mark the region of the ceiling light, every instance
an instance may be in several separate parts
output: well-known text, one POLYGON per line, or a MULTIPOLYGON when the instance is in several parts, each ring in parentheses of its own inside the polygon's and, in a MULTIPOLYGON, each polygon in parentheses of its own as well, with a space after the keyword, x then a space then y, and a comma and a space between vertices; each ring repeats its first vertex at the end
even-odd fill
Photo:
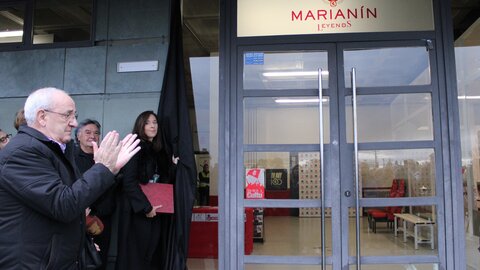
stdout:
POLYGON ((467 99, 471 100, 476 99, 480 99, 480 96, 458 96, 458 99, 462 99, 467 100, 467 99))
MULTIPOLYGON (((293 99, 284 98, 280 99, 275 99, 275 102, 278 103, 284 103, 282 104, 289 103, 318 103, 319 101, 319 99, 317 98, 311 98, 297 99, 293 99)), ((324 103, 328 101, 329 100, 325 98, 321 100, 324 103)))
MULTIPOLYGON (((309 77, 318 76, 318 71, 279 71, 277 72, 264 72, 262 75, 266 77, 309 77)), ((327 71, 323 71, 321 72, 322 76, 328 76, 329 72, 327 71)))
POLYGON ((19 31, 0 31, 0 38, 9 37, 16 37, 23 36, 23 31, 21 30, 17 30, 19 31))

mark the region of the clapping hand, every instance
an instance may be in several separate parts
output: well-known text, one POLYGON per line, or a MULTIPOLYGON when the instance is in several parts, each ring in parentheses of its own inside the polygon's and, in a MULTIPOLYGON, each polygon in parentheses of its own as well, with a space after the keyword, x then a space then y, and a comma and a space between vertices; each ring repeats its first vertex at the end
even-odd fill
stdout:
POLYGON ((136 139, 137 135, 135 134, 128 134, 123 140, 119 142, 119 134, 115 131, 111 131, 106 134, 99 147, 95 142, 92 142, 94 151, 94 157, 95 163, 101 163, 107 167, 113 174, 117 174, 119 171, 140 149, 138 145, 140 141, 136 139))
POLYGON ((140 145, 139 147, 138 145, 140 141, 141 140, 137 139, 137 134, 129 134, 125 136, 125 138, 121 141, 122 146, 118 155, 116 166, 115 165, 117 172, 137 153, 140 149, 140 145))

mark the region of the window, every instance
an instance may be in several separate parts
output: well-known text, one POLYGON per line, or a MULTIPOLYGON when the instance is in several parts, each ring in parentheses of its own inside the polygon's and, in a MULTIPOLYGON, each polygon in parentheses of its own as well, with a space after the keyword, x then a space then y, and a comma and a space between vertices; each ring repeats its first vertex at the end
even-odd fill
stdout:
POLYGON ((9 5, 0 5, 0 46, 5 48, 12 47, 19 49, 29 49, 41 47, 67 47, 74 46, 91 45, 93 40, 93 15, 94 0, 67 0, 63 1, 45 0, 31 0, 29 1, 18 1, 13 4, 10 1, 9 5))
POLYGON ((21 43, 24 31, 25 11, 25 5, 16 5, 12 6, 0 6, 0 44, 7 43, 21 43))

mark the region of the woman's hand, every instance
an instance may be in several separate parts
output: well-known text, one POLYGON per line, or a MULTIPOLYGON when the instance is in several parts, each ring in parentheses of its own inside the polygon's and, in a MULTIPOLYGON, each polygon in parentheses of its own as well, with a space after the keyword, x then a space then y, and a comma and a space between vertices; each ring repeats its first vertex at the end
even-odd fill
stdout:
POLYGON ((152 210, 148 213, 146 215, 147 218, 151 218, 155 217, 157 213, 156 212, 157 209, 162 207, 162 205, 157 205, 159 206, 153 206, 152 210))
POLYGON ((180 157, 174 157, 176 156, 172 155, 172 161, 176 166, 178 164, 179 158, 180 157))

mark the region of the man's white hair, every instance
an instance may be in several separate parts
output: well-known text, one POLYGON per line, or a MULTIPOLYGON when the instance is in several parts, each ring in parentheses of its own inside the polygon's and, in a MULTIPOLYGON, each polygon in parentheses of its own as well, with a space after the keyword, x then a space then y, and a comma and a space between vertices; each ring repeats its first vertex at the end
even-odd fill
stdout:
POLYGON ((46 109, 51 109, 54 102, 53 95, 60 93, 69 94, 64 91, 53 87, 46 87, 48 88, 43 88, 36 90, 29 95, 25 103, 24 107, 24 111, 25 119, 28 125, 31 126, 35 123, 36 119, 36 115, 39 110, 46 109))

